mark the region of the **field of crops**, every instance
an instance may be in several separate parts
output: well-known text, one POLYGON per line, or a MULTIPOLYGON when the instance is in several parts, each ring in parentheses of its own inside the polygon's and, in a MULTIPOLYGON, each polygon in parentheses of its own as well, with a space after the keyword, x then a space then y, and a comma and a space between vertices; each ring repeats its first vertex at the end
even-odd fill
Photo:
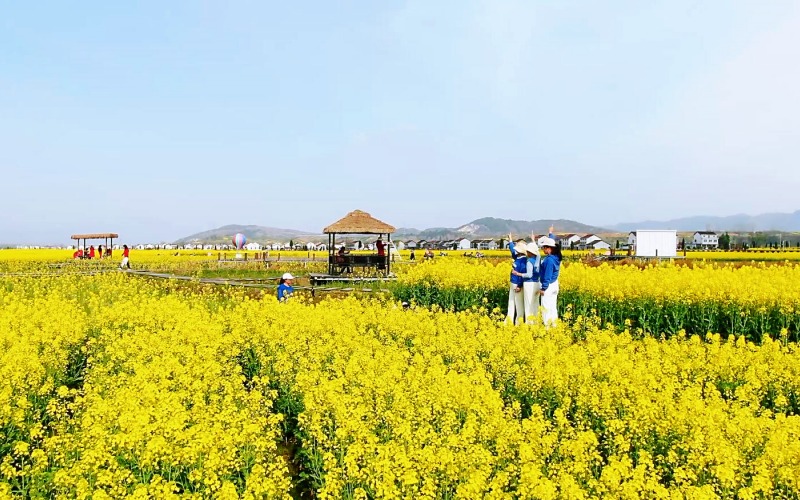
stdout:
MULTIPOLYGON (((186 286, 114 272, 83 262, 57 267, 58 259, 13 259, 0 255, 0 483, 0 497, 130 498, 487 498, 795 498, 800 492, 800 355, 796 343, 800 268, 793 265, 593 266, 574 261, 562 267, 562 307, 571 311, 558 328, 505 325, 495 303, 506 303, 508 261, 448 258, 398 267, 399 278, 392 295, 311 300, 300 295, 282 305, 269 293, 261 295, 226 287, 186 286), (678 312, 684 306, 688 317, 705 307, 701 336, 648 317, 678 312), (731 313, 733 307, 743 319, 724 335, 708 334, 731 313), (405 309, 395 299, 409 295, 420 305, 405 309)), ((147 264, 168 269, 206 265, 199 261, 177 264, 165 254, 147 264)))

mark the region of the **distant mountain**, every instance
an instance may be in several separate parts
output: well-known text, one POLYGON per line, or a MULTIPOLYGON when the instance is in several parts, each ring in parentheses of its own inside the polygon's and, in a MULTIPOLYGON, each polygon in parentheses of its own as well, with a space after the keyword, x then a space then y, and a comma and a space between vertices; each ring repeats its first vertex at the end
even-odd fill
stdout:
POLYGON ((287 240, 292 238, 305 237, 311 236, 315 239, 322 240, 322 235, 291 229, 286 229, 269 227, 254 225, 227 225, 218 228, 190 235, 175 241, 174 244, 197 243, 229 243, 231 239, 235 234, 240 233, 244 234, 248 241, 254 241, 263 242, 275 240, 287 240))
POLYGON ((617 231, 626 232, 641 229, 675 229, 679 231, 691 231, 706 230, 740 232, 763 231, 782 231, 793 232, 800 231, 800 210, 793 213, 771 213, 756 215, 739 214, 725 217, 709 216, 698 216, 662 221, 649 221, 621 223, 611 227, 617 231))
POLYGON ((546 234, 552 225, 556 233, 608 233, 608 229, 583 224, 572 220, 560 219, 554 220, 548 219, 529 221, 502 219, 488 217, 477 219, 456 229, 462 237, 499 236, 511 233, 515 235, 527 235, 531 233, 540 234, 546 234))
MULTIPOLYGON (((527 221, 500 219, 488 217, 478 219, 456 228, 437 227, 420 230, 413 228, 400 228, 392 235, 392 239, 419 239, 436 240, 462 238, 500 237, 511 233, 517 236, 526 236, 531 233, 546 234, 552 224, 558 233, 607 233, 609 230, 565 219, 527 221)), ((303 241, 323 241, 326 236, 290 229, 284 229, 252 225, 228 225, 198 233, 176 240, 174 244, 197 243, 228 243, 236 233, 243 233, 248 240, 263 243, 269 241, 287 241, 291 239, 299 239, 303 241)))

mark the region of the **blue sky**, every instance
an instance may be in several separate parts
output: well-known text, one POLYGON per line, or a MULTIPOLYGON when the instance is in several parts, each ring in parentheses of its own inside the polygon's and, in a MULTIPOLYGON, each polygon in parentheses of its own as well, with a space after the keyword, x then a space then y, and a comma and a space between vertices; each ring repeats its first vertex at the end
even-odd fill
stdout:
POLYGON ((800 3, 793 1, 534 2, 498 0, 445 2, 187 2, 19 3, 0 7, 0 178, 3 185, 0 243, 64 243, 77 231, 116 231, 128 242, 166 241, 227 224, 251 224, 316 231, 358 207, 398 227, 457 226, 483 216, 519 219, 568 218, 595 225, 650 219, 798 210, 800 186, 800 3))

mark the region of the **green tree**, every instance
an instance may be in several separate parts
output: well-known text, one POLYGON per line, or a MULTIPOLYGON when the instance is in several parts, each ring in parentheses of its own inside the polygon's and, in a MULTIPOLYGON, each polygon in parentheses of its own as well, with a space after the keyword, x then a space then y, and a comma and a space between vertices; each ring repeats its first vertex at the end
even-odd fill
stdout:
POLYGON ((730 235, 726 232, 724 234, 719 237, 719 247, 724 250, 730 250, 731 243, 731 239, 730 235))

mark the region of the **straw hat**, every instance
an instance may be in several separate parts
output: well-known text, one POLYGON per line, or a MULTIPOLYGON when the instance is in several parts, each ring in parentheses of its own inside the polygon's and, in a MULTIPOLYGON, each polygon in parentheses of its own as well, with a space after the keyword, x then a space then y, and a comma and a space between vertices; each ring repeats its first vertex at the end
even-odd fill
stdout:
POLYGON ((294 278, 292 274, 287 272, 288 273, 284 273, 282 277, 283 280, 290 280, 294 279, 294 278))
POLYGON ((525 242, 524 241, 520 241, 516 243, 515 242, 514 247, 515 253, 519 254, 523 254, 527 252, 527 246, 525 242))
POLYGON ((526 252, 530 255, 538 255, 540 252, 539 248, 536 243, 535 241, 531 242, 526 245, 526 252))

